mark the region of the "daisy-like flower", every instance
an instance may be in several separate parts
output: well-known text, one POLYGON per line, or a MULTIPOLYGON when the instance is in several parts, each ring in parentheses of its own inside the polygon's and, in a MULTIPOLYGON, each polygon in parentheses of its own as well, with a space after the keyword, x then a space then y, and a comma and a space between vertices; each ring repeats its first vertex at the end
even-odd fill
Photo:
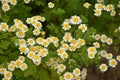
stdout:
POLYGON ((2 80, 11 80, 8 78, 2 78, 2 80))
POLYGON ((105 1, 103 0, 97 0, 98 3, 103 3, 105 1))
POLYGON ((76 49, 75 45, 74 44, 70 44, 69 49, 71 51, 75 51, 76 49))
POLYGON ((41 58, 39 61, 33 61, 36 66, 39 66, 41 62, 41 58))
POLYGON ((106 59, 112 59, 113 56, 112 53, 107 53, 106 55, 106 59))
POLYGON ((66 66, 62 64, 59 64, 57 68, 58 68, 58 71, 63 72, 66 68, 66 66))
POLYGON ((34 29, 33 32, 34 35, 37 36, 40 34, 40 30, 38 29, 34 29))
POLYGON ((116 10, 115 12, 114 10, 110 12, 111 17, 112 16, 115 16, 116 14, 116 10))
POLYGON ((2 5, 2 10, 5 11, 5 12, 10 10, 10 7, 8 3, 2 5))
POLYGON ((68 50, 69 46, 68 44, 64 43, 63 45, 62 43, 62 47, 64 50, 68 50))
POLYGON ((17 0, 9 0, 10 4, 15 5, 17 4, 17 0))
POLYGON ((107 38, 106 43, 109 45, 111 45, 113 41, 111 38, 107 38))
POLYGON ((25 32, 21 31, 17 31, 16 34, 17 37, 20 38, 24 38, 25 36, 25 32))
POLYGON ((21 47, 21 45, 26 45, 26 43, 25 39, 20 39, 19 38, 18 43, 21 47))
POLYGON ((67 80, 71 80, 73 78, 73 74, 69 72, 66 72, 64 75, 64 79, 67 80))
POLYGON ((105 64, 101 64, 99 67, 99 69, 103 72, 107 71, 108 70, 108 66, 105 64))
POLYGON ((34 27, 37 29, 41 29, 42 27, 42 23, 40 22, 36 22, 36 24, 34 24, 34 27))
POLYGON ((43 44, 41 43, 45 40, 41 37, 38 37, 36 40, 36 42, 39 44, 43 44))
POLYGON ((20 66, 20 69, 23 71, 27 69, 28 67, 26 63, 22 63, 20 66))
POLYGON ((120 56, 119 54, 116 58, 120 63, 120 56))
POLYGON ((0 68, 0 74, 4 74, 6 72, 6 68, 0 68))
POLYGON ((50 42, 47 41, 49 40, 43 40, 42 44, 44 47, 48 47, 50 42))
POLYGON ((64 51, 65 53, 65 49, 63 48, 61 48, 57 50, 58 55, 61 55, 64 51))
POLYGON ((27 54, 27 53, 29 50, 26 45, 22 45, 19 47, 20 53, 20 54, 24 54, 22 53, 26 54, 27 54))
POLYGON ((10 64, 9 63, 8 68, 10 71, 14 71, 15 67, 15 65, 14 64, 10 64))
POLYGON ((31 24, 33 20, 32 18, 27 18, 26 22, 28 23, 26 24, 31 24))
POLYGON ((4 74, 4 77, 10 79, 12 78, 12 72, 8 71, 7 70, 4 74))
POLYGON ((76 48, 80 48, 81 47, 81 43, 80 42, 76 42, 75 46, 76 48))
POLYGON ((95 48, 100 48, 100 44, 98 42, 94 42, 93 44, 95 48))
POLYGON ((105 43, 107 39, 107 36, 103 34, 101 36, 101 42, 105 43))
POLYGON ((28 4, 28 2, 29 4, 31 0, 24 0, 24 3, 28 4))
POLYGON ((96 5, 95 3, 95 8, 98 10, 102 10, 103 9, 103 5, 101 3, 97 3, 96 5))
POLYGON ((88 54, 88 58, 93 59, 95 57, 95 53, 91 52, 89 53, 88 54))
POLYGON ((7 24, 2 22, 0 25, 0 30, 5 31, 9 30, 8 29, 8 25, 7 24))
POLYGON ((79 42, 82 46, 85 45, 85 40, 84 39, 80 39, 80 38, 76 41, 79 42))
POLYGON ((73 15, 75 16, 72 16, 70 20, 71 24, 80 24, 82 21, 79 16, 73 15))
POLYGON ((45 49, 41 49, 39 53, 40 56, 42 57, 46 57, 48 53, 48 49, 44 48, 45 49))
POLYGON ((100 16, 102 13, 102 11, 98 9, 95 9, 94 12, 95 12, 94 15, 96 16, 100 16))
POLYGON ((53 8, 54 7, 54 3, 50 2, 49 1, 48 6, 49 8, 53 8))
POLYGON ((73 74, 76 76, 80 76, 81 72, 80 74, 80 69, 79 68, 75 68, 73 71, 73 74))
POLYGON ((23 62, 20 60, 16 60, 15 63, 15 67, 17 68, 21 67, 20 66, 23 62))
POLYGON ((63 37, 63 40, 66 42, 71 42, 72 38, 71 33, 68 32, 67 31, 63 37))
POLYGON ((98 34, 94 35, 94 39, 97 40, 101 39, 100 38, 100 36, 101 35, 98 34))
POLYGON ((72 27, 71 26, 68 22, 63 22, 63 26, 62 24, 64 30, 68 30, 72 27))
POLYGON ((109 62, 109 66, 114 67, 116 67, 117 63, 118 62, 114 59, 110 59, 109 62))
POLYGON ((108 4, 106 7, 106 11, 109 11, 107 12, 112 11, 114 10, 114 6, 112 4, 108 4))
POLYGON ((28 58, 33 59, 33 58, 35 54, 34 52, 30 51, 27 55, 28 58))
POLYGON ((87 50, 88 53, 92 53, 91 52, 95 54, 97 53, 97 51, 95 47, 89 47, 87 50))
POLYGON ((35 54, 32 59, 33 59, 33 61, 34 63, 40 61, 41 61, 41 59, 39 55, 37 54, 35 54))
POLYGON ((35 40, 33 38, 29 38, 27 41, 28 45, 32 46, 35 45, 35 40))
POLYGON ((54 63, 50 60, 49 60, 45 62, 47 66, 50 66, 54 63))
POLYGON ((25 61, 25 57, 24 56, 20 56, 19 55, 18 60, 21 60, 23 63, 25 61))
POLYGON ((87 26, 84 24, 80 24, 78 28, 79 29, 81 29, 83 33, 87 30, 87 26))
POLYGON ((83 6, 86 8, 88 8, 92 5, 90 3, 86 2, 86 4, 85 2, 83 6))
POLYGON ((56 37, 52 37, 51 36, 50 41, 54 43, 54 42, 58 42, 60 40, 56 37))
POLYGON ((68 54, 65 52, 63 52, 60 56, 63 60, 67 58, 68 58, 68 54))
POLYGON ((102 50, 100 53, 101 56, 105 58, 107 53, 105 50, 102 50))

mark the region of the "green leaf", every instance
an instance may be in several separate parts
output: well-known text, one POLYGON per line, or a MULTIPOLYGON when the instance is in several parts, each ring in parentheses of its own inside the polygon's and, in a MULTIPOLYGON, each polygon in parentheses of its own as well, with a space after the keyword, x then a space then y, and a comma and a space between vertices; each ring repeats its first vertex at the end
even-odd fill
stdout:
POLYGON ((4 54, 3 50, 1 48, 0 50, 0 54, 4 54))

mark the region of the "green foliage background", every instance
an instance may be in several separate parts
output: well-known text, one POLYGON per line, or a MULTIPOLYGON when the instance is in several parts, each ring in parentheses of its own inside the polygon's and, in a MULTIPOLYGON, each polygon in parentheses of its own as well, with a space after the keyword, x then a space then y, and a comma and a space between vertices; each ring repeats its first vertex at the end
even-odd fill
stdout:
MULTIPOLYGON (((83 35, 81 31, 77 30, 77 28, 73 28, 75 29, 71 30, 71 34, 75 32, 74 36, 77 38, 79 37, 83 37, 88 43, 94 42, 94 40, 89 38, 88 35, 92 34, 94 31, 94 33, 105 34, 108 36, 113 38, 114 42, 112 46, 115 51, 114 55, 118 54, 119 51, 120 53, 120 33, 114 31, 120 24, 120 19, 119 12, 120 14, 120 9, 117 8, 118 0, 105 0, 104 3, 105 4, 113 4, 117 13, 116 16, 112 17, 108 12, 103 12, 101 16, 98 17, 94 16, 94 6, 96 2, 96 0, 36 0, 32 1, 28 4, 26 4, 22 1, 24 0, 17 0, 18 2, 16 6, 10 6, 10 11, 6 12, 5 12, 0 8, 1 17, 0 18, 0 22, 5 22, 9 24, 7 25, 12 25, 14 19, 19 19, 23 21, 26 25, 26 19, 33 16, 38 15, 44 16, 46 18, 46 22, 43 23, 43 30, 47 32, 45 36, 46 37, 51 36, 55 36, 61 39, 64 34, 64 32, 61 26, 61 25, 64 20, 64 19, 69 18, 73 15, 77 15, 80 16, 83 22, 84 23, 88 25, 89 30, 83 35), (48 2, 49 2, 52 1, 55 5, 56 6, 52 9, 48 8, 48 2), (91 5, 92 6, 88 9, 87 9, 82 5, 86 2, 89 2, 91 5)), ((36 67, 32 62, 32 61, 26 58, 26 61, 25 61, 28 65, 28 69, 25 71, 20 71, 19 69, 15 69, 15 70, 13 73, 13 80, 57 80, 57 77, 56 72, 55 72, 50 68, 46 66, 44 60, 43 61, 40 66, 38 66, 36 67)), ((0 64, 1 64, 5 67, 7 67, 7 63, 8 63, 12 60, 16 60, 20 54, 18 53, 20 53, 17 46, 13 45, 15 44, 13 43, 17 41, 17 37, 14 36, 16 35, 11 33, 5 32, 0 32, 0 64)), ((73 55, 71 55, 73 59, 75 59, 77 63, 73 63, 71 64, 76 64, 73 68, 77 66, 79 67, 88 66, 92 63, 94 62, 98 64, 98 57, 92 60, 88 60, 90 59, 83 57, 87 55, 81 55, 88 52, 85 50, 87 49, 87 45, 90 45, 92 44, 88 44, 79 50, 81 51, 81 52, 79 56, 73 55)), ((29 25, 29 32, 27 32, 26 37, 26 38, 32 35, 30 35, 32 31, 31 27, 29 25)), ((0 75, 0 79, 4 76, 0 75)), ((67 66, 67 59, 65 63, 67 66)), ((107 47, 101 47, 104 49, 107 47)), ((46 57, 46 59, 49 59, 49 57, 46 57)), ((2 6, 1 2, 0 5, 1 6, 2 6)), ((71 58, 70 56, 68 59, 68 61, 70 57, 71 58)), ((52 50, 51 53, 53 53, 52 50)))

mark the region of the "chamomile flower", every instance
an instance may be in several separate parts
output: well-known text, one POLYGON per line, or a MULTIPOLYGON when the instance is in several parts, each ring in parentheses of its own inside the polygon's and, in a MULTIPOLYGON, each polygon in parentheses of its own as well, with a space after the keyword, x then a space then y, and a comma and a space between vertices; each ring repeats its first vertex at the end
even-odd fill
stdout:
POLYGON ((2 5, 2 10, 5 11, 5 12, 10 10, 10 7, 8 3, 2 5))
POLYGON ((22 63, 19 68, 23 71, 27 69, 28 67, 26 63, 22 63))
POLYGON ((33 38, 29 38, 27 41, 28 45, 32 46, 35 45, 35 40, 33 38))
POLYGON ((48 47, 50 42, 46 41, 48 40, 43 40, 42 44, 44 47, 48 47))
POLYGON ((81 47, 81 43, 80 42, 76 42, 75 46, 76 48, 80 48, 81 47))
POLYGON ((94 15, 96 16, 100 16, 102 13, 102 11, 98 9, 95 9, 94 12, 95 12, 94 15))
POLYGON ((60 40, 56 37, 51 37, 50 41, 54 43, 54 42, 58 42, 60 40))
POLYGON ((3 78, 1 79, 3 80, 10 80, 10 79, 5 77, 3 78))
POLYGON ((0 30, 5 31, 9 30, 8 29, 8 25, 7 24, 2 22, 0 25, 0 30))
POLYGON ((63 72, 66 68, 66 66, 62 64, 59 64, 58 67, 58 71, 63 72))
POLYGON ((64 75, 64 80, 71 80, 73 78, 73 74, 69 72, 66 72, 64 75))
POLYGON ((106 55, 106 59, 112 59, 113 56, 112 53, 107 53, 106 55))
POLYGON ((86 8, 88 8, 92 5, 90 3, 86 2, 86 4, 85 2, 83 6, 86 8))
POLYGON ((17 4, 17 0, 10 0, 10 4, 15 5, 17 4))
POLYGON ((118 62, 114 59, 110 59, 109 62, 109 66, 114 67, 116 67, 117 63, 118 62))
POLYGON ((87 26, 84 24, 80 24, 78 28, 79 29, 81 29, 83 33, 87 30, 87 26))
POLYGON ((68 44, 64 43, 63 45, 62 43, 62 47, 64 50, 68 50, 69 46, 68 44))
POLYGON ((115 16, 116 15, 116 11, 112 10, 110 13, 111 16, 115 16))
POLYGON ((37 29, 41 29, 42 27, 42 23, 40 22, 36 22, 34 25, 35 28, 37 29))
POLYGON ((39 44, 43 44, 41 43, 45 40, 41 37, 38 37, 36 40, 36 42, 39 44))
POLYGON ((100 44, 98 42, 94 42, 93 44, 95 48, 100 48, 100 44))
POLYGON ((68 54, 65 52, 63 52, 60 56, 62 60, 63 58, 63 60, 67 58, 68 58, 68 54))
POLYGON ((19 45, 26 45, 26 43, 25 39, 19 39, 18 42, 19 45))
POLYGON ((59 48, 57 51, 58 55, 61 55, 64 51, 65 53, 65 49, 63 48, 59 48))
POLYGON ((99 69, 103 72, 107 71, 108 67, 106 64, 101 64, 99 67, 99 69))
POLYGON ((49 60, 45 62, 47 66, 51 66, 53 62, 50 60, 49 60))
POLYGON ((33 59, 33 62, 37 62, 41 60, 40 56, 37 54, 35 54, 32 59, 33 59))
POLYGON ((101 42, 104 43, 106 42, 107 38, 107 36, 103 34, 101 36, 101 42))
POLYGON ((19 55, 18 60, 21 60, 23 63, 25 61, 25 57, 24 56, 20 56, 19 55))
POLYGON ((40 50, 39 55, 42 57, 46 57, 48 54, 48 49, 44 48, 40 50))
POLYGON ((31 0, 24 0, 24 3, 28 4, 28 2, 29 4, 31 0))
POLYGON ((8 71, 7 70, 4 74, 4 77, 10 79, 12 78, 12 72, 8 71))
POLYGON ((105 1, 103 0, 97 0, 98 3, 103 3, 105 1))
POLYGON ((105 58, 107 53, 105 50, 102 50, 100 53, 101 56, 105 58))
POLYGON ((40 34, 40 30, 38 29, 34 29, 33 32, 34 35, 37 36, 40 34))
POLYGON ((91 52, 89 53, 88 54, 88 58, 92 59, 95 58, 95 53, 91 52))
POLYGON ((53 8, 54 7, 54 3, 50 2, 49 1, 48 6, 49 8, 53 8))
POLYGON ((41 58, 39 61, 33 61, 36 66, 39 66, 41 62, 41 58))
POLYGON ((35 54, 34 52, 30 51, 27 55, 28 58, 33 59, 33 58, 35 54))
POLYGON ((119 54, 116 58, 120 63, 120 56, 119 54))
POLYGON ((15 63, 15 67, 17 68, 21 67, 20 66, 23 62, 20 60, 16 60, 15 63))
POLYGON ((95 47, 89 47, 87 50, 88 54, 89 53, 93 52, 91 53, 97 53, 97 51, 95 47))
POLYGON ((97 40, 101 39, 100 38, 100 36, 101 35, 98 34, 94 35, 94 39, 97 40))
POLYGON ((109 11, 107 12, 112 11, 114 10, 114 6, 112 4, 108 4, 106 7, 106 11, 109 11))
POLYGON ((21 31, 17 31, 16 34, 17 37, 20 38, 24 38, 25 36, 25 32, 21 31))
POLYGON ((80 24, 82 21, 79 16, 73 15, 75 16, 72 16, 70 20, 71 24, 80 24))
POLYGON ((110 45, 114 42, 113 41, 111 38, 107 38, 106 42, 109 46, 110 45))
POLYGON ((103 5, 101 3, 97 3, 96 5, 95 3, 95 8, 98 10, 102 10, 103 9, 103 5))
POLYGON ((20 53, 20 54, 24 54, 22 53, 26 54, 27 54, 27 53, 29 50, 26 45, 22 45, 19 47, 20 53))
POLYGON ((41 22, 45 22, 46 18, 45 17, 41 17, 40 20, 41 22))
POLYGON ((14 71, 15 67, 15 65, 14 64, 10 64, 9 63, 8 68, 10 71, 14 71))
POLYGON ((27 18, 26 22, 28 23, 26 24, 31 24, 33 20, 32 18, 27 18))
POLYGON ((75 68, 73 71, 73 74, 76 76, 80 76, 81 72, 80 74, 80 69, 79 68, 75 68))
POLYGON ((71 42, 72 38, 71 33, 68 32, 67 31, 63 37, 63 40, 66 42, 71 42))
POLYGON ((77 40, 82 46, 85 45, 85 40, 83 39, 78 38, 80 39, 77 40))
POLYGON ((0 74, 4 74, 6 72, 6 68, 0 68, 0 74))
POLYGON ((76 49, 75 45, 74 44, 70 44, 69 49, 71 51, 75 51, 76 49))
POLYGON ((71 26, 68 22, 63 22, 63 26, 62 24, 64 30, 68 30, 72 27, 71 26))

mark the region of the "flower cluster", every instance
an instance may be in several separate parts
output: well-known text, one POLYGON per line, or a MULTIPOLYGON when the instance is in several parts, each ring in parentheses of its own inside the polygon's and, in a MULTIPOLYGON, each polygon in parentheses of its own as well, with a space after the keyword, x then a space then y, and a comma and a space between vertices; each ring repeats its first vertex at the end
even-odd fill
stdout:
POLYGON ((8 63, 8 70, 5 68, 0 68, 0 74, 4 74, 4 78, 1 80, 11 80, 11 79, 13 75, 12 72, 16 69, 14 68, 18 68, 22 70, 23 71, 27 69, 28 67, 26 63, 24 63, 25 59, 25 57, 23 56, 19 56, 17 60, 15 61, 10 61, 10 63, 8 63))

